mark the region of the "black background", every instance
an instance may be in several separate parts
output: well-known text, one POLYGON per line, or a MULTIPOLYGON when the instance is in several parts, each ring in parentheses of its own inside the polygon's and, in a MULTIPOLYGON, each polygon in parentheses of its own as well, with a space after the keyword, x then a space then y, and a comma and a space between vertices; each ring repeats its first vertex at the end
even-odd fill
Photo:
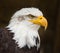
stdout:
POLYGON ((8 25, 8 23, 12 15, 18 10, 25 7, 34 7, 38 8, 42 11, 44 15, 47 19, 49 24, 48 23, 48 27, 46 31, 44 32, 43 30, 39 30, 40 36, 41 34, 41 52, 44 53, 60 53, 60 1, 58 0, 0 0, 0 27, 4 27, 8 25), (40 33, 40 32, 41 32, 42 33, 40 33))

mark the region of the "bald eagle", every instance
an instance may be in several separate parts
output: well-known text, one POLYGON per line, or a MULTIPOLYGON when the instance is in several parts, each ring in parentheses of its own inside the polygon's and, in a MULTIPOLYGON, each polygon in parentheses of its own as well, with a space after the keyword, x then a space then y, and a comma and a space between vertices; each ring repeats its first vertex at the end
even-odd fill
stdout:
POLYGON ((38 33, 39 28, 40 28, 42 25, 45 29, 46 30, 48 24, 46 19, 43 15, 43 13, 37 8, 32 8, 34 7, 30 8, 22 8, 22 9, 17 11, 11 18, 10 22, 9 22, 8 26, 4 27, 6 28, 1 28, 0 31, 0 53, 39 53, 40 49, 40 37, 38 33))

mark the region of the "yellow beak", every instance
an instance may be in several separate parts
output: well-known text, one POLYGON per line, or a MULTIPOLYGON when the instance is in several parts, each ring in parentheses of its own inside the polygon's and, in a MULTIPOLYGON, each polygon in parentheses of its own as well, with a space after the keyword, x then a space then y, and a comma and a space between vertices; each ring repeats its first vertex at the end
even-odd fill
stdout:
POLYGON ((44 29, 47 29, 48 23, 46 18, 42 16, 38 16, 36 19, 28 20, 31 22, 35 24, 41 25, 42 26, 46 28, 44 29))

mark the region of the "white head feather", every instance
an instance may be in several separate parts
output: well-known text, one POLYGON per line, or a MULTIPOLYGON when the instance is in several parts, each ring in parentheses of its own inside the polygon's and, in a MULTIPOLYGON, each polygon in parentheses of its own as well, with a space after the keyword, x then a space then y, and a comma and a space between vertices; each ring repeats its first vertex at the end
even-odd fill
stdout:
POLYGON ((15 13, 11 18, 9 25, 6 27, 10 29, 7 30, 12 30, 10 31, 14 33, 14 37, 13 38, 16 42, 18 45, 18 47, 22 48, 23 47, 27 45, 29 49, 30 48, 36 46, 38 50, 39 46, 40 48, 40 38, 38 32, 38 30, 40 26, 32 23, 28 21, 30 19, 29 16, 26 16, 30 14, 34 16, 41 16, 39 15, 43 16, 42 12, 38 9, 36 8, 24 8, 20 10, 15 13), (36 38, 38 38, 39 42, 39 43, 36 44, 36 38))

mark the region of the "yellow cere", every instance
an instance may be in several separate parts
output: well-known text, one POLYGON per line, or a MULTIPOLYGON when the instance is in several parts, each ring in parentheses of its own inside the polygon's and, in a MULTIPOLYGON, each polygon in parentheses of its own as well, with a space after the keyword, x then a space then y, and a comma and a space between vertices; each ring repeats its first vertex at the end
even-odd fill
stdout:
POLYGON ((45 31, 47 29, 48 23, 46 18, 42 16, 38 16, 36 19, 28 20, 31 22, 35 24, 41 25, 41 26, 45 27, 45 31))

